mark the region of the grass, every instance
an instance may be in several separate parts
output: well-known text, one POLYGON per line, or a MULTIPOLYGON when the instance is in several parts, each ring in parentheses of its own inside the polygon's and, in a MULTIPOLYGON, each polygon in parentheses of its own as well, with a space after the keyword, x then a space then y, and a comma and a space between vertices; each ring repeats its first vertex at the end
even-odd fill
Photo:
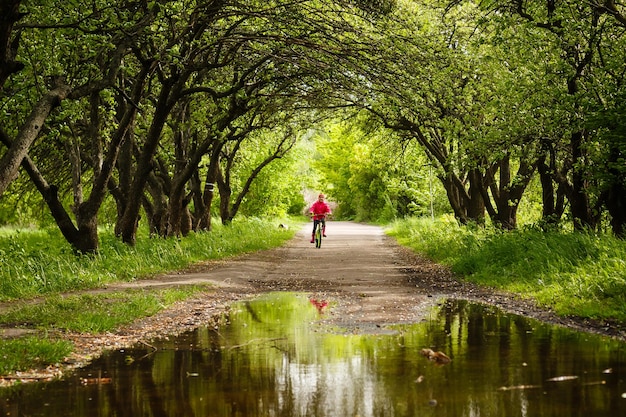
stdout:
POLYGON ((56 363, 72 351, 72 345, 70 342, 61 340, 48 340, 37 337, 27 337, 17 339, 5 340, 0 343, 0 375, 5 375, 18 371, 23 371, 56 363))
POLYGON ((104 287, 111 283, 123 281, 127 282, 149 277, 159 273, 184 269, 196 263, 229 257, 243 253, 279 246, 294 236, 299 220, 281 220, 292 228, 286 229, 278 227, 279 220, 240 219, 227 226, 216 224, 212 232, 197 233, 178 239, 150 238, 144 233, 133 248, 122 243, 108 229, 100 233, 100 249, 97 255, 76 256, 57 230, 13 230, 4 228, 0 230, 0 301, 9 301, 39 298, 39 302, 21 305, 0 315, 0 326, 13 326, 39 329, 42 336, 29 336, 24 338, 0 340, 0 375, 42 367, 59 362, 72 351, 71 343, 51 337, 52 330, 65 330, 90 333, 105 333, 138 319, 155 314, 178 300, 182 300, 207 289, 199 285, 165 290, 141 290, 95 295, 80 294, 60 296, 65 293, 104 287))
POLYGON ((115 330, 119 326, 130 323, 139 318, 153 315, 179 301, 206 290, 206 286, 190 286, 173 289, 159 290, 135 290, 94 295, 75 295, 66 297, 56 296, 48 297, 44 302, 18 307, 6 313, 0 315, 0 325, 44 329, 48 330, 52 329, 88 333, 101 333, 115 330))
POLYGON ((194 233, 182 239, 149 238, 144 234, 134 247, 127 246, 114 236, 112 230, 103 230, 100 234, 100 249, 97 255, 76 257, 57 229, 4 232, 0 233, 0 258, 2 265, 0 272, 0 302, 65 292, 103 287, 112 282, 131 281, 166 271, 183 269, 191 264, 277 246, 294 235, 291 227, 288 231, 277 227, 278 223, 270 222, 260 219, 246 219, 234 222, 228 226, 217 224, 212 232, 194 233))
POLYGON ((564 316, 573 315, 603 320, 626 321, 626 242, 608 235, 572 232, 544 231, 530 227, 508 232, 459 225, 452 218, 442 218, 434 221, 427 219, 413 219, 398 221, 390 226, 388 233, 397 238, 399 242, 429 256, 436 261, 450 266, 454 272, 473 282, 516 293, 530 298, 564 316))

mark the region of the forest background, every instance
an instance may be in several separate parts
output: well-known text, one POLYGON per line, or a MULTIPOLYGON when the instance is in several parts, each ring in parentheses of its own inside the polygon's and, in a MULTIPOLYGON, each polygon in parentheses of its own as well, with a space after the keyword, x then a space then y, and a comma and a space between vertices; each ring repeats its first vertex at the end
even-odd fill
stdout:
POLYGON ((335 218, 392 223, 390 233, 472 280, 526 294, 563 314, 574 314, 615 322, 626 321, 626 277, 624 236, 626 232, 626 40, 626 5, 612 0, 353 1, 300 0, 289 2, 174 0, 5 0, 0 6, 0 209, 3 300, 27 298, 136 278, 156 270, 130 267, 132 258, 151 268, 174 269, 198 260, 187 245, 215 249, 218 257, 259 247, 245 245, 243 237, 274 235, 265 245, 278 244, 292 232, 272 230, 280 221, 303 213, 310 196, 323 190, 336 205, 335 218))

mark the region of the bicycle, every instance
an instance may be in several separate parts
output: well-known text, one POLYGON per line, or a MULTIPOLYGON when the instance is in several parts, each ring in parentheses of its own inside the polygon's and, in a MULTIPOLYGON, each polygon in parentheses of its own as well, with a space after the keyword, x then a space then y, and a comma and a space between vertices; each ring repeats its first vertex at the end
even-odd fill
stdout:
POLYGON ((315 245, 316 248, 321 248, 322 239, 323 235, 322 230, 322 224, 323 224, 321 220, 314 220, 316 223, 314 235, 315 245))
POLYGON ((319 249, 321 247, 322 239, 324 235, 323 233, 324 225, 324 221, 326 220, 327 216, 325 216, 321 219, 317 219, 313 218, 314 224, 314 230, 313 234, 315 245, 315 247, 319 249))

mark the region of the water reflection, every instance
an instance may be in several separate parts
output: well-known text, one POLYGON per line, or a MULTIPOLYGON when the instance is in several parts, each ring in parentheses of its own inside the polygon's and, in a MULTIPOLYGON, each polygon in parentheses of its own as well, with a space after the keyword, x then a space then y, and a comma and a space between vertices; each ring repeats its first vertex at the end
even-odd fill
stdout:
POLYGON ((147 346, 111 353, 66 380, 1 390, 4 400, 0 405, 2 415, 23 416, 336 416, 481 416, 609 416, 626 415, 626 345, 617 341, 544 325, 485 306, 451 300, 434 311, 430 320, 409 326, 397 326, 392 333, 359 335, 340 329, 329 329, 320 322, 318 310, 303 294, 275 293, 261 299, 236 305, 229 316, 230 324, 217 330, 204 328, 175 339, 158 343, 156 352, 147 346), (425 348, 443 352, 453 360, 444 366, 430 360, 420 352, 425 348))

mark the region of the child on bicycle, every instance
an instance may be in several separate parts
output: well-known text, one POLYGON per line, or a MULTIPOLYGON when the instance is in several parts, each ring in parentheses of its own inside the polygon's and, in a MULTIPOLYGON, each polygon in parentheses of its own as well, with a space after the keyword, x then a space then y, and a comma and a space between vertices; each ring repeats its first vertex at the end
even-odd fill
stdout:
POLYGON ((325 221, 326 215, 331 214, 331 210, 328 204, 324 201, 325 195, 323 194, 319 194, 318 199, 310 208, 309 211, 313 219, 313 230, 312 234, 311 243, 314 243, 315 235, 315 230, 319 222, 322 224, 322 235, 326 238, 325 229, 325 221))

